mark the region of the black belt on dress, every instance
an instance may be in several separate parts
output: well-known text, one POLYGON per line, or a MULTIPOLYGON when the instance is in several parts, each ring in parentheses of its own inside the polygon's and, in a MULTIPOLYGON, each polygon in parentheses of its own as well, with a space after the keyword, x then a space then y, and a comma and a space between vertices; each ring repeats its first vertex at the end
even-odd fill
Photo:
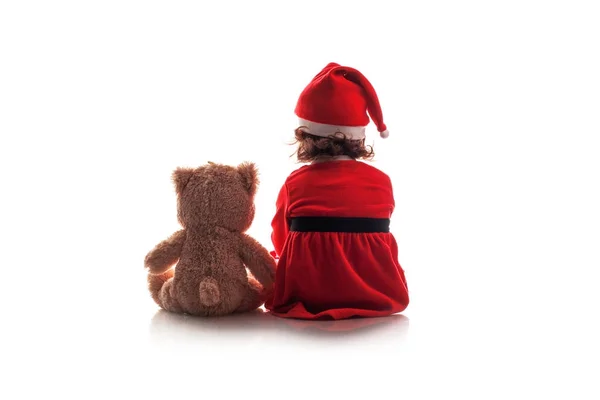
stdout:
POLYGON ((362 233, 389 233, 390 219, 342 217, 295 217, 291 219, 290 230, 298 232, 339 232, 362 233))

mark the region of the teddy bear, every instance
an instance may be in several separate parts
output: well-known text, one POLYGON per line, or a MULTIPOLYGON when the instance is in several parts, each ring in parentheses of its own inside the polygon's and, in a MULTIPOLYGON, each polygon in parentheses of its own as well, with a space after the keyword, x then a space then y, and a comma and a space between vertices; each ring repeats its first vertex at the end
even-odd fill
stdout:
POLYGON ((148 273, 148 287, 153 300, 162 308, 170 312, 201 316, 219 316, 256 310, 264 303, 273 286, 276 262, 267 250, 253 238, 245 233, 251 226, 255 213, 254 199, 259 183, 257 168, 254 163, 248 162, 233 166, 210 162, 197 168, 176 168, 172 174, 177 200, 177 218, 183 228, 158 244, 146 255, 144 263, 148 273))

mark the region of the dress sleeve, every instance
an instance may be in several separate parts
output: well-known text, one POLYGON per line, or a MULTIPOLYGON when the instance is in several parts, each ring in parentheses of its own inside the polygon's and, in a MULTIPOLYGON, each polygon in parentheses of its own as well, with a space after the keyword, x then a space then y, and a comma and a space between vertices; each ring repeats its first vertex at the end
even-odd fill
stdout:
POLYGON ((275 250, 275 257, 280 257, 289 232, 288 219, 288 193, 286 184, 284 184, 279 192, 276 204, 276 212, 272 222, 272 232, 271 237, 275 250))
POLYGON ((393 185, 390 177, 388 175, 387 179, 387 183, 390 196, 389 200, 390 204, 390 216, 393 215, 396 205, 393 185))

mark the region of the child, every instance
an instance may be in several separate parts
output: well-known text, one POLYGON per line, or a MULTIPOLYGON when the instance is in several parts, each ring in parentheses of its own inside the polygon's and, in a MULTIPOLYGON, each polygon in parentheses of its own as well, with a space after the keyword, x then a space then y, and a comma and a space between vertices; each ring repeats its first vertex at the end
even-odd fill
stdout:
POLYGON ((278 260, 274 292, 264 306, 276 316, 303 319, 338 319, 385 316, 403 311, 410 302, 404 272, 398 261, 398 246, 389 229, 390 219, 395 206, 391 182, 386 174, 360 160, 373 158, 373 149, 365 145, 365 128, 369 122, 367 111, 384 139, 388 135, 376 93, 367 79, 357 70, 330 62, 300 94, 295 111, 300 123, 295 132, 298 148, 296 154, 300 162, 311 162, 289 175, 279 193, 276 205, 276 213, 272 222, 272 240, 275 248, 274 255, 278 260))

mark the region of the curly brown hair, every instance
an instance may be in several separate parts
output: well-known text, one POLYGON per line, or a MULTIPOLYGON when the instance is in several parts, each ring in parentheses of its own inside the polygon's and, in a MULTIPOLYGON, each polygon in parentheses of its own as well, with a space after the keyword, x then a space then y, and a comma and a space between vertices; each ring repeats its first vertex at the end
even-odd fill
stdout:
POLYGON ((354 159, 372 160, 374 156, 373 146, 365 145, 365 139, 357 140, 350 140, 341 132, 325 137, 316 136, 303 131, 302 126, 295 129, 295 142, 293 143, 298 145, 297 149, 295 153, 299 162, 311 162, 319 157, 326 156, 332 157, 341 156, 348 156, 354 159))

